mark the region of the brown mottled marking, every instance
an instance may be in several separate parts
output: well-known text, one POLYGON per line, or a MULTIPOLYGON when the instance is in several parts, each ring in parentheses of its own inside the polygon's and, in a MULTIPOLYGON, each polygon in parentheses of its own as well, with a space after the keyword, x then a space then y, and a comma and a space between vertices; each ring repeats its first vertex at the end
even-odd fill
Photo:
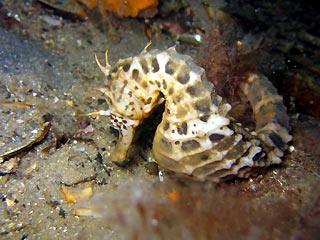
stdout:
POLYGON ((273 132, 269 134, 269 137, 272 141, 276 147, 282 150, 286 149, 285 148, 285 144, 282 139, 277 133, 273 132))
POLYGON ((182 128, 185 134, 187 134, 188 126, 189 125, 185 122, 184 121, 181 125, 182 128))
POLYGON ((174 62, 171 60, 170 60, 166 63, 165 68, 165 72, 170 75, 173 75, 174 71, 175 73, 175 69, 174 62))
POLYGON ((155 84, 153 80, 149 80, 151 81, 148 81, 150 85, 154 85, 155 84))
POLYGON ((190 75, 188 71, 184 71, 182 68, 181 71, 178 73, 177 78, 178 82, 180 82, 182 84, 186 84, 188 83, 190 79, 190 75))
POLYGON ((122 67, 125 72, 128 72, 129 68, 130 70, 131 64, 129 63, 127 63, 122 66, 124 67, 122 67))
POLYGON ((205 114, 209 114, 210 112, 210 102, 206 99, 202 100, 198 100, 200 101, 196 102, 195 107, 196 110, 205 114))
POLYGON ((170 125, 168 122, 165 122, 164 126, 163 127, 164 132, 165 131, 169 129, 170 125))
POLYGON ((194 140, 188 140, 184 142, 182 142, 181 149, 184 151, 191 151, 196 149, 200 147, 200 143, 198 141, 194 140))
POLYGON ((179 125, 177 128, 178 133, 181 135, 186 135, 187 134, 188 126, 186 122, 183 122, 180 127, 179 125))
POLYGON ((221 163, 221 161, 217 161, 210 163, 195 169, 192 174, 196 176, 201 176, 210 174, 210 173, 215 171, 215 169, 219 168, 219 166, 221 163))
MULTIPOLYGON (((126 79, 124 82, 123 80, 123 85, 121 86, 120 91, 122 94, 124 91, 124 90, 128 84, 128 82, 126 79)), ((120 101, 122 97, 123 96, 119 94, 117 100, 119 103, 120 101)))
POLYGON ((181 101, 181 97, 180 96, 176 96, 173 101, 174 101, 175 104, 179 103, 181 101))
POLYGON ((210 150, 206 151, 204 151, 200 153, 189 155, 188 155, 181 160, 181 164, 186 165, 196 166, 202 163, 202 162, 207 160, 211 158, 210 154, 210 150), (205 159, 206 158, 208 159, 205 159))
POLYGON ((220 151, 221 152, 226 150, 230 148, 235 144, 236 136, 237 135, 232 135, 227 138, 225 138, 219 141, 217 145, 215 145, 215 149, 216 151, 220 151))
POLYGON ((212 133, 209 137, 210 141, 214 142, 217 141, 222 140, 220 139, 224 138, 224 135, 218 134, 213 133, 213 135, 212 133))
MULTIPOLYGON (((224 176, 227 176, 232 178, 236 176, 231 175, 231 177, 230 175, 230 169, 219 169, 219 166, 216 167, 217 170, 215 172, 211 171, 212 173, 207 175, 208 179, 219 179, 223 180, 224 176)), ((228 180, 228 178, 227 178, 224 180, 228 180)))
POLYGON ((206 160, 209 159, 209 156, 206 154, 204 154, 200 156, 201 161, 202 160, 206 160))
POLYGON ((166 140, 167 139, 161 138, 161 144, 163 148, 165 148, 166 151, 171 151, 172 149, 171 143, 166 140))
POLYGON ((148 83, 145 81, 144 80, 141 84, 142 88, 147 89, 148 87, 148 83))
POLYGON ((153 70, 154 74, 155 73, 159 71, 159 66, 158 61, 155 56, 154 58, 153 56, 152 61, 152 65, 151 63, 153 70))
POLYGON ((184 106, 177 106, 176 112, 176 116, 180 118, 184 117, 185 115, 186 117, 187 112, 184 106))
POLYGON ((113 74, 114 73, 118 72, 119 69, 118 66, 114 66, 116 67, 112 68, 110 72, 113 74))
POLYGON ((256 154, 253 158, 253 160, 254 162, 259 160, 266 154, 264 152, 260 152, 256 154))
POLYGON ((163 89, 166 90, 167 88, 167 83, 165 79, 163 79, 162 82, 163 89))
POLYGON ((198 92, 199 89, 195 86, 189 86, 189 88, 188 86, 186 90, 188 94, 189 93, 191 96, 195 96, 199 94, 199 90, 198 92))
POLYGON ((142 69, 145 74, 147 74, 149 69, 148 66, 148 64, 145 58, 141 58, 139 62, 140 62, 142 69))
POLYGON ((151 103, 152 99, 152 97, 148 97, 150 98, 146 99, 144 103, 146 104, 144 105, 147 105, 151 103))
POLYGON ((230 150, 224 158, 224 159, 228 159, 232 160, 234 159, 238 159, 242 156, 246 155, 248 147, 243 144, 241 143, 243 142, 240 142, 230 150))
POLYGON ((132 78, 136 81, 140 80, 139 79, 139 71, 137 69, 133 69, 132 72, 132 78))
POLYGON ((201 116, 199 119, 204 122, 207 122, 209 118, 209 116, 207 115, 203 115, 205 116, 201 116))

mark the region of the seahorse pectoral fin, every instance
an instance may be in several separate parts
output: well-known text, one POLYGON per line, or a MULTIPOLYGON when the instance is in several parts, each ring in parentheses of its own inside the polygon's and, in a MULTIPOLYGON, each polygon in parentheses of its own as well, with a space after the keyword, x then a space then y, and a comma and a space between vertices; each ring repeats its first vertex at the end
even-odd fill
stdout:
POLYGON ((119 138, 115 148, 113 152, 111 153, 110 157, 112 161, 116 164, 120 166, 123 166, 127 164, 128 163, 127 156, 128 151, 133 139, 135 131, 135 126, 130 126, 130 125, 120 130, 119 138))

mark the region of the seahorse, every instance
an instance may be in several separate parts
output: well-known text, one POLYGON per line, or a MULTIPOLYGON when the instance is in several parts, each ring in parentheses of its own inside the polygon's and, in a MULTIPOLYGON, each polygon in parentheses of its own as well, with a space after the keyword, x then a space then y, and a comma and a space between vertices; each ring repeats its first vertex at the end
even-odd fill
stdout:
POLYGON ((108 61, 108 52, 106 52, 106 66, 102 66, 96 55, 96 60, 101 70, 106 75, 105 87, 99 89, 104 94, 110 109, 100 113, 111 117, 113 123, 119 130, 119 138, 115 148, 110 157, 116 163, 121 164, 126 161, 128 150, 132 142, 136 127, 142 123, 161 103, 165 102, 165 109, 162 116, 162 120, 155 133, 152 150, 154 158, 160 166, 171 171, 188 175, 201 181, 207 180, 217 182, 235 177, 246 178, 274 164, 280 164, 284 153, 292 137, 289 133, 289 120, 281 97, 266 77, 257 73, 248 73, 246 80, 242 83, 241 88, 247 97, 252 107, 256 120, 256 131, 250 132, 236 123, 227 115, 231 107, 228 103, 223 103, 221 98, 214 90, 214 85, 207 80, 204 69, 196 64, 190 56, 178 53, 174 47, 163 50, 147 50, 148 45, 139 55, 120 60, 112 67, 108 61))

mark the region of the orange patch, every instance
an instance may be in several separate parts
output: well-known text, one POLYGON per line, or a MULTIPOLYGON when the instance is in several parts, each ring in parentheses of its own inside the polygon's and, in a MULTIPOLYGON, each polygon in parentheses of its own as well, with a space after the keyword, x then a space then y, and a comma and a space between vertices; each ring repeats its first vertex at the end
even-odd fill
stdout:
POLYGON ((104 1, 100 1, 100 10, 102 14, 104 14, 108 11, 111 11, 117 14, 118 16, 123 17, 136 17, 140 11, 145 10, 147 10, 156 7, 158 4, 158 0, 102 0, 104 1))
POLYGON ((176 202, 180 200, 180 193, 175 191, 170 191, 172 192, 168 192, 167 195, 170 200, 174 202, 176 202))
POLYGON ((66 186, 62 185, 61 188, 62 192, 64 195, 67 203, 74 203, 83 200, 88 200, 93 194, 93 192, 92 187, 88 187, 83 189, 79 192, 79 191, 76 192, 72 191, 72 194, 66 186))
POLYGON ((274 116, 274 112, 273 111, 269 111, 269 112, 265 114, 265 117, 272 118, 274 116))

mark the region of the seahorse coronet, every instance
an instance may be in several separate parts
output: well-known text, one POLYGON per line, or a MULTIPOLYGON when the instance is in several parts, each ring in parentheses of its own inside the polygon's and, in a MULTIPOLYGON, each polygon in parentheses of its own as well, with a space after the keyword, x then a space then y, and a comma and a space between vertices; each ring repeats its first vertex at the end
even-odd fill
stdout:
POLYGON ((283 153, 287 148, 287 144, 291 139, 289 132, 289 122, 285 107, 275 88, 265 76, 257 73, 248 73, 246 80, 242 83, 241 88, 251 104, 257 123, 256 131, 251 133, 235 123, 227 114, 231 107, 228 103, 222 103, 222 99, 214 90, 214 85, 207 80, 204 69, 194 63, 190 56, 178 53, 174 47, 164 50, 155 50, 147 51, 148 45, 139 55, 120 60, 113 66, 109 65, 106 51, 106 67, 102 66, 96 57, 98 65, 106 77, 105 84, 103 91, 110 108, 109 113, 114 117, 113 121, 120 131, 118 142, 111 156, 112 161, 120 163, 126 160, 128 150, 132 142, 136 127, 156 109, 161 103, 165 101, 165 109, 162 116, 162 121, 157 127, 153 143, 153 156, 160 166, 175 172, 187 174, 199 180, 208 180, 216 182, 234 177, 246 178, 262 169, 274 164, 280 164, 283 153))

